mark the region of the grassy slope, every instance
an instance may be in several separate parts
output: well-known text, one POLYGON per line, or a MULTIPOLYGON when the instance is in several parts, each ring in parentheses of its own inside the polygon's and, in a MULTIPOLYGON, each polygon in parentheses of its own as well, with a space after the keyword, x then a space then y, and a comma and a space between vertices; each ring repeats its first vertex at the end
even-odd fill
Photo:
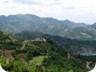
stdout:
POLYGON ((36 65, 38 64, 41 65, 43 60, 46 56, 36 56, 38 57, 34 57, 32 61, 29 61, 36 65))

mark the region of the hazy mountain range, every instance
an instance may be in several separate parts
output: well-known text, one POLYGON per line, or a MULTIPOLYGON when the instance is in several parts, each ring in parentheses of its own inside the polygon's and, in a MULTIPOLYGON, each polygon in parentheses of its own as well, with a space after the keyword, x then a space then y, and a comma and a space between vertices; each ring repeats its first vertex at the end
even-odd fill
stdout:
POLYGON ((29 31, 33 32, 37 31, 35 32, 40 32, 45 34, 56 35, 64 37, 66 37, 74 39, 96 39, 96 24, 89 25, 84 23, 76 23, 69 20, 59 20, 52 18, 47 18, 46 16, 46 18, 35 16, 37 15, 28 14, 24 15, 18 14, 19 15, 15 15, 3 16, 5 15, 0 16, 0 30, 10 33, 14 33, 12 34, 24 31, 29 31))
POLYGON ((56 72, 86 72, 94 67, 96 59, 95 55, 94 57, 94 52, 96 56, 96 23, 90 25, 83 23, 76 23, 69 20, 59 20, 52 18, 47 18, 39 17, 35 15, 29 14, 23 15, 19 14, 19 15, 0 16, 0 56, 1 54, 0 61, 1 63, 3 68, 7 71, 24 72, 33 72, 38 71, 43 72, 41 71, 47 72, 51 71, 56 72), (87 53, 90 56, 86 56, 87 53), (27 68, 26 66, 27 64, 27 68))

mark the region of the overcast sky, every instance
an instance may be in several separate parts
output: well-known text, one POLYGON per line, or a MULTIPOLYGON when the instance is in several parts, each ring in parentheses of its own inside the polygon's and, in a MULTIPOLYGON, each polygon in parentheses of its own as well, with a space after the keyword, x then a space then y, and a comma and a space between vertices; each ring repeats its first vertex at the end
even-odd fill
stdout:
POLYGON ((33 14, 43 17, 51 17, 61 20, 69 19, 69 20, 77 22, 82 22, 91 24, 95 22, 96 22, 96 0, 0 0, 0 15, 8 15, 12 14, 10 15, 17 14, 33 14))

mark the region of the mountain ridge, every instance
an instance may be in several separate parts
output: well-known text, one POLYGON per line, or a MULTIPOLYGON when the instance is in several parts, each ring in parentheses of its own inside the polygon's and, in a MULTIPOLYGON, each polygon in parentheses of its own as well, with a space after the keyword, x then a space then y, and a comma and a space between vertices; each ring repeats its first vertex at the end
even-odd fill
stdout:
POLYGON ((45 33, 45 34, 56 35, 64 37, 66 37, 74 39, 96 39, 96 30, 89 25, 87 25, 83 23, 76 23, 69 20, 61 20, 63 21, 56 19, 47 17, 45 18, 30 14, 26 14, 22 15, 24 14, 20 14, 18 15, 14 15, 4 16, 0 16, 0 30, 3 31, 10 33, 14 33, 13 34, 27 30, 28 31, 35 31, 45 33))
POLYGON ((96 51, 95 46, 96 48, 95 42, 96 44, 96 40, 79 40, 67 38, 59 36, 54 35, 56 36, 53 35, 45 34, 39 32, 35 32, 23 31, 23 32, 15 34, 15 36, 29 40, 36 38, 44 38, 49 39, 55 43, 56 43, 61 46, 65 46, 65 50, 70 51, 68 52, 73 52, 73 54, 76 53, 76 54, 89 52, 90 53, 91 52, 95 53, 96 51), (66 50, 66 46, 68 46, 67 48, 66 50))

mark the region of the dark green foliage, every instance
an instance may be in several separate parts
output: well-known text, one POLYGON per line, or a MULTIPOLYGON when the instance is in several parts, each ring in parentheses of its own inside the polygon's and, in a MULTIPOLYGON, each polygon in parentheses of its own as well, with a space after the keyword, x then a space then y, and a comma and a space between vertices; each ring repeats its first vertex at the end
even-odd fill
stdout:
POLYGON ((35 32, 37 33, 26 31, 28 32, 24 31, 26 32, 22 32, 16 35, 22 38, 30 40, 36 38, 40 38, 38 37, 43 38, 50 39, 49 42, 53 41, 51 42, 53 42, 58 44, 66 48, 65 49, 65 50, 76 53, 77 51, 77 53, 84 52, 84 49, 89 51, 93 51, 91 52, 96 51, 96 41, 94 40, 79 40, 67 38, 63 37, 50 35, 41 33, 39 32, 35 32), (50 40, 51 40, 51 41, 50 41, 50 40))
POLYGON ((82 72, 87 72, 86 68, 85 67, 84 63, 80 62, 78 61, 80 60, 75 61, 74 59, 70 59, 68 60, 67 56, 67 52, 61 48, 59 48, 61 47, 53 44, 51 50, 51 51, 48 58, 46 58, 43 60, 43 64, 46 68, 50 70, 50 69, 54 71, 55 71, 57 67, 57 70, 62 72, 67 72, 71 70, 74 72, 81 72, 84 71, 82 72), (59 67, 60 70, 58 70, 59 67), (79 67, 79 65, 80 65, 80 66, 79 67), (82 68, 82 71, 81 70, 82 68), (61 71, 61 70, 62 70, 63 71, 61 71))
POLYGON ((20 43, 24 40, 17 38, 17 39, 13 36, 6 33, 0 31, 0 49, 1 49, 5 50, 3 49, 11 50, 9 49, 13 50, 17 48, 18 46, 19 48, 23 45, 20 43))
MULTIPOLYGON (((8 38, 6 35, 5 38, 7 38, 3 41, 1 37, 1 42, 2 41, 1 44, 2 48, 0 50, 3 52, 0 57, 0 61, 4 69, 9 71, 10 72, 87 72, 86 65, 85 66, 85 61, 82 60, 82 58, 76 58, 75 56, 72 58, 68 58, 68 53, 72 54, 71 53, 66 51, 65 49, 69 48, 70 46, 71 45, 75 43, 70 43, 73 40, 65 38, 64 42, 68 43, 65 46, 65 47, 60 46, 54 43, 55 37, 53 36, 49 39, 46 37, 42 38, 38 38, 31 40, 22 40, 18 38, 14 37, 11 36, 11 35, 8 35, 8 38), (12 56, 10 54, 11 51, 12 56), (10 39, 10 36, 12 37, 10 39), (52 40, 53 38, 53 41, 50 40, 52 40), (5 44, 5 46, 3 45, 5 44), (9 49, 10 51, 8 51, 9 49), (67 41, 68 40, 70 41, 67 41), (3 43, 4 41, 4 44, 3 43), (69 47, 68 45, 69 44, 69 47)), ((58 38, 56 35, 57 40, 62 40, 62 38, 58 38)), ((1 34, 1 36, 4 35, 6 34, 1 34)), ((81 44, 82 45, 86 43, 81 44)))
POLYGON ((84 55, 86 56, 80 55, 78 55, 78 59, 79 58, 84 61, 89 61, 96 62, 96 56, 90 56, 92 55, 88 56, 84 55))

